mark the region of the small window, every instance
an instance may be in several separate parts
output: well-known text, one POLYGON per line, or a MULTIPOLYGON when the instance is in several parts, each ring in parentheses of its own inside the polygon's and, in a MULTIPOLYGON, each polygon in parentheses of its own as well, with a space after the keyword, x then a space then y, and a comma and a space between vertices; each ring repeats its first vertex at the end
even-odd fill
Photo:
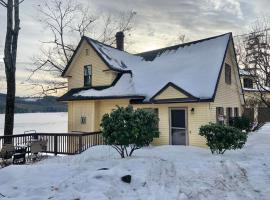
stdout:
POLYGON ((240 108, 236 107, 234 109, 234 117, 239 117, 239 109, 240 108))
POLYGON ((89 49, 85 49, 85 55, 88 56, 89 54, 89 49))
POLYGON ((225 64, 225 81, 227 84, 231 84, 231 66, 227 64, 225 64))
POLYGON ((84 86, 91 86, 92 84, 92 66, 90 65, 86 65, 88 66, 84 66, 84 86))
POLYGON ((248 78, 244 78, 243 81, 244 88, 253 88, 253 83, 252 79, 248 78))
POLYGON ((232 108, 231 107, 227 107, 226 110, 226 123, 229 125, 231 121, 232 117, 232 108))
POLYGON ((219 124, 224 124, 224 108, 222 107, 217 107, 216 110, 216 122, 219 124))
POLYGON ((86 116, 81 116, 81 124, 86 124, 86 116))

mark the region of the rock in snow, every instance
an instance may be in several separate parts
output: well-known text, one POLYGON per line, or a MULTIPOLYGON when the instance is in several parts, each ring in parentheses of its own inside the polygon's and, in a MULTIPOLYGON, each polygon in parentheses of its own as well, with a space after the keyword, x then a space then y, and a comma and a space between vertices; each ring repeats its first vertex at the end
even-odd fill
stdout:
POLYGON ((126 183, 130 183, 131 181, 131 175, 124 175, 126 176, 122 176, 121 179, 122 181, 126 183))

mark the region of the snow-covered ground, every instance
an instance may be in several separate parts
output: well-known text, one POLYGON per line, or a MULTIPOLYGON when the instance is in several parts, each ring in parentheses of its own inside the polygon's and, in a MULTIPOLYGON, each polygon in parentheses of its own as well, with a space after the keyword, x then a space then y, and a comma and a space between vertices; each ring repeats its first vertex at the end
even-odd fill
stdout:
POLYGON ((1 199, 21 199, 19 200, 56 199, 71 200, 78 199, 82 200, 99 199, 125 199, 160 200, 183 199, 210 200, 225 199, 229 200, 240 199, 246 200, 269 199, 270 195, 270 122, 257 132, 251 134, 245 147, 241 150, 226 152, 223 156, 219 155, 211 155, 209 150, 200 148, 180 146, 162 146, 145 148, 137 151, 132 158, 124 159, 120 159, 113 149, 107 146, 98 146, 90 149, 80 155, 50 158, 34 165, 14 166, 10 166, 0 170, 0 193, 5 196, 1 199), (128 174, 132 175, 132 179, 130 184, 122 182, 119 178, 128 174), (101 168, 110 168, 107 170, 98 170, 101 168))
MULTIPOLYGON (((53 132, 53 133, 57 132, 66 133, 67 131, 67 113, 63 113, 59 112, 60 113, 27 113, 15 114, 14 134, 23 134, 25 130, 26 131, 31 130, 35 130, 38 132, 49 132, 47 133, 53 132)), ((3 135, 4 127, 4 114, 0 114, 0 135, 3 135)))

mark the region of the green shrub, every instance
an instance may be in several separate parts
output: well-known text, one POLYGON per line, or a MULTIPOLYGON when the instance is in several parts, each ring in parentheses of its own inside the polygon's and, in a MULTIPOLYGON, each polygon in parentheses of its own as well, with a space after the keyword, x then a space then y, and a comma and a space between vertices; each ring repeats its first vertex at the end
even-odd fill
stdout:
POLYGON ((247 133, 243 132, 240 130, 234 127, 229 126, 210 123, 211 124, 205 125, 200 127, 199 133, 200 135, 205 137, 207 141, 207 145, 209 146, 212 153, 213 154, 214 153, 223 154, 226 150, 237 149, 241 149, 244 145, 247 139, 247 133))
POLYGON ((131 156, 135 150, 148 145, 152 142, 154 137, 158 137, 159 133, 157 123, 158 125, 158 117, 153 113, 140 109, 134 110, 132 106, 125 107, 119 107, 110 114, 105 114, 102 119, 101 125, 102 129, 102 134, 105 140, 105 143, 112 146, 120 155, 123 159, 126 156, 131 156))
POLYGON ((230 125, 241 130, 250 131, 250 119, 245 117, 235 117, 234 119, 233 117, 230 123, 230 125))

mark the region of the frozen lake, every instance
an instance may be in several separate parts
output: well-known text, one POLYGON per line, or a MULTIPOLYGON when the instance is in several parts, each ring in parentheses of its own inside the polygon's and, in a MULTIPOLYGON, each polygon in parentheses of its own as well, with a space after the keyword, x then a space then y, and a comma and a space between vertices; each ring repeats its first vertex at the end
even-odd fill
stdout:
MULTIPOLYGON (((66 133, 68 125, 67 124, 67 113, 61 112, 63 113, 23 113, 15 114, 14 134, 23 134, 25 130, 26 131, 31 130, 35 130, 38 132, 57 133, 55 132, 62 133, 66 133)), ((3 135, 4 129, 4 114, 0 114, 0 135, 3 135)))

